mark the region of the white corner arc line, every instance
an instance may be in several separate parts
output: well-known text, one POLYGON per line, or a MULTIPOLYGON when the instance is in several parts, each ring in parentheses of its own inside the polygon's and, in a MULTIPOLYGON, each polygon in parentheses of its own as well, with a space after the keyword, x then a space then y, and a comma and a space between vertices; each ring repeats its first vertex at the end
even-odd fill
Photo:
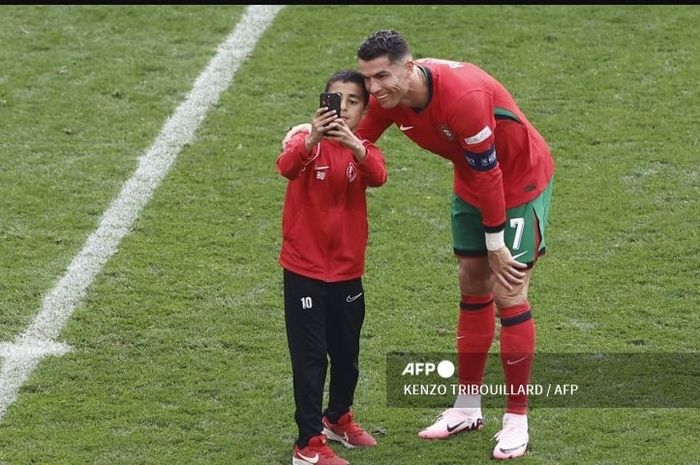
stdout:
POLYGON ((197 129, 210 109, 218 100, 221 93, 228 88, 237 70, 254 48, 258 40, 284 6, 252 5, 247 7, 243 16, 232 32, 219 46, 215 55, 195 81, 192 89, 184 101, 166 122, 157 138, 145 154, 141 156, 135 174, 123 184, 121 191, 103 215, 97 228, 88 238, 82 249, 74 258, 54 288, 45 295, 41 309, 29 326, 12 344, 0 343, 0 355, 3 361, 0 377, 0 420, 15 399, 21 387, 44 356, 61 355, 70 350, 69 346, 55 341, 74 310, 84 298, 90 285, 108 260, 117 250, 120 242, 130 230, 135 220, 173 164, 182 148, 193 140, 197 129))

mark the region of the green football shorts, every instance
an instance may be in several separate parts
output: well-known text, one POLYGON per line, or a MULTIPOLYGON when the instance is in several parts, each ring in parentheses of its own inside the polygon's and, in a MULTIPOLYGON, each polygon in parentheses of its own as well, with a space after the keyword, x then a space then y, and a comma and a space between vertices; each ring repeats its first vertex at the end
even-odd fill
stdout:
MULTIPOLYGON (((505 244, 510 250, 513 257, 518 261, 532 266, 536 258, 545 253, 545 234, 551 202, 553 180, 550 181, 544 191, 537 197, 528 203, 506 210, 506 224, 504 234, 505 244)), ((451 204, 451 224, 454 253, 461 256, 485 256, 487 252, 481 214, 478 208, 468 204, 453 193, 451 204)))

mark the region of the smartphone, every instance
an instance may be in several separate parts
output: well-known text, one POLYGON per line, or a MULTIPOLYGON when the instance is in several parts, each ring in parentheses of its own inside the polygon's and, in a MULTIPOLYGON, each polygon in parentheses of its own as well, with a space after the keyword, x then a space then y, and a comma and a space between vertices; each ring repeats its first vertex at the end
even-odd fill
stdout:
POLYGON ((336 111, 336 114, 339 118, 341 114, 341 97, 340 93, 324 92, 320 94, 320 107, 328 107, 328 108, 336 111))

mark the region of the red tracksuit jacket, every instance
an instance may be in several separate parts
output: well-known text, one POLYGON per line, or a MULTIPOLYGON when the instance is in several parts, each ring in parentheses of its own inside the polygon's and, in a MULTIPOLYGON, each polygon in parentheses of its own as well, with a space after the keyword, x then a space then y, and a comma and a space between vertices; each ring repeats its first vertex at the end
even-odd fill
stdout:
POLYGON ((303 143, 308 133, 299 132, 290 140, 275 162, 280 174, 289 179, 285 196, 282 223, 283 239, 279 262, 283 268, 303 276, 328 282, 335 282, 359 278, 364 272, 366 247, 368 234, 366 187, 379 187, 387 181, 387 174, 383 154, 372 142, 363 141, 368 154, 361 164, 355 159, 351 150, 334 141, 323 139, 307 154, 303 143))

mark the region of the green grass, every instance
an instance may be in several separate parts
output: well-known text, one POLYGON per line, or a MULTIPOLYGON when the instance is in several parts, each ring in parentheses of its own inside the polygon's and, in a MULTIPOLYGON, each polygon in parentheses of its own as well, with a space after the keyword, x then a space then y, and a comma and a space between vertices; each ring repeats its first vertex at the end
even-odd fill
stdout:
MULTIPOLYGON (((326 78, 335 70, 355 66, 354 50, 366 35, 379 28, 397 28, 409 38, 415 55, 467 60, 479 64, 505 84, 550 143, 557 165, 546 258, 538 265, 531 288, 540 352, 698 352, 700 174, 698 166, 700 10, 690 6, 422 6, 410 7, 296 6, 283 9, 178 160, 62 332, 60 340, 75 348, 69 355, 44 359, 0 422, 0 464, 288 464, 295 433, 290 369, 284 330, 279 252, 281 204, 286 183, 273 166, 286 128, 310 118, 326 78)), ((24 329, 121 187, 221 42, 240 18, 244 6, 2 6, 0 18, 0 342, 10 341, 24 329)), ((387 408, 384 379, 386 354, 392 351, 451 352, 459 298, 449 230, 450 164, 420 150, 392 128, 379 142, 387 157, 389 182, 369 194, 371 235, 364 281, 368 304, 362 343, 362 369, 355 406, 360 422, 378 434, 380 448, 340 452, 355 464, 487 464, 501 410, 486 407, 487 430, 441 442, 419 442, 415 433, 433 420, 438 410, 387 408)), ((531 411, 531 451, 521 464, 698 464, 697 409, 542 409, 531 411)))

